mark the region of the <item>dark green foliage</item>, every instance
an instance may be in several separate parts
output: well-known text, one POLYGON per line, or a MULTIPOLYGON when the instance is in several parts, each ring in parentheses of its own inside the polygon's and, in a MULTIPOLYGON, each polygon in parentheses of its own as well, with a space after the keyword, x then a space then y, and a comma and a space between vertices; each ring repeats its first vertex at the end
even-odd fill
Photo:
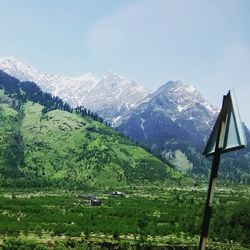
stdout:
POLYGON ((11 179, 21 178, 23 176, 21 172, 21 168, 23 167, 24 163, 23 138, 20 129, 20 125, 22 120, 23 114, 20 108, 20 104, 14 100, 5 96, 0 99, 0 174, 2 181, 5 185, 12 185, 11 179))
POLYGON ((20 171, 20 166, 21 168, 24 164, 24 160, 23 143, 22 136, 20 132, 21 131, 13 131, 12 133, 6 136, 6 139, 8 143, 7 147, 3 153, 3 157, 6 159, 6 163, 8 167, 9 171, 8 173, 5 173, 5 175, 11 178, 19 177, 21 176, 20 171))
POLYGON ((82 116, 83 117, 91 117, 93 120, 98 121, 102 123, 105 121, 95 113, 90 111, 91 110, 89 110, 82 106, 77 106, 74 110, 75 113, 82 116))
POLYGON ((234 203, 227 202, 221 206, 216 208, 216 212, 214 216, 212 227, 212 235, 215 239, 217 238, 224 239, 222 238, 228 239, 242 243, 246 245, 250 246, 250 226, 249 228, 250 222, 250 200, 243 199, 238 202, 234 203))
POLYGON ((13 237, 11 238, 5 239, 3 240, 2 249, 5 250, 46 250, 47 248, 48 247, 44 244, 37 244, 37 242, 33 240, 23 240, 17 239, 13 237))

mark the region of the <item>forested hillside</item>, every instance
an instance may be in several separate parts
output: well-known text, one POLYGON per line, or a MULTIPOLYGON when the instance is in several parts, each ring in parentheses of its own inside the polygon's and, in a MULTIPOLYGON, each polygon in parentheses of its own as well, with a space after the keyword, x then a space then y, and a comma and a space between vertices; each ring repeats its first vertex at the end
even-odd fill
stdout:
POLYGON ((0 144, 1 184, 5 186, 37 186, 80 187, 103 186, 107 185, 120 186, 130 183, 161 182, 181 182, 186 180, 182 175, 127 139, 111 128, 101 123, 102 119, 92 112, 81 107, 74 109, 60 99, 42 91, 33 83, 27 82, 23 83, 1 72, 0 77, 0 144))

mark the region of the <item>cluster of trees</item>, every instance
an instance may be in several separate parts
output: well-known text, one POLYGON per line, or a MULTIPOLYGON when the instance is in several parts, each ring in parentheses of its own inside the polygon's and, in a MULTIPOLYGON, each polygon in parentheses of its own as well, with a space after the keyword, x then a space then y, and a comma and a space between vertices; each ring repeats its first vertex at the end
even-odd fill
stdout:
POLYGON ((5 141, 6 148, 3 151, 3 156, 6 162, 7 167, 1 170, 3 176, 7 176, 10 178, 14 178, 14 179, 22 177, 22 175, 19 168, 24 165, 24 160, 23 143, 22 136, 20 132, 21 131, 14 131, 14 132, 6 136, 5 141))
POLYGON ((73 111, 77 114, 81 115, 83 117, 91 117, 93 120, 98 121, 102 123, 104 122, 103 118, 100 117, 95 113, 88 109, 87 109, 83 106, 77 106, 73 111))
POLYGON ((250 226, 249 228, 250 222, 250 199, 242 199, 234 204, 224 204, 219 207, 217 207, 215 213, 214 217, 212 221, 210 233, 212 238, 216 239, 223 239, 223 238, 232 240, 237 242, 241 242, 246 245, 250 247, 250 226))

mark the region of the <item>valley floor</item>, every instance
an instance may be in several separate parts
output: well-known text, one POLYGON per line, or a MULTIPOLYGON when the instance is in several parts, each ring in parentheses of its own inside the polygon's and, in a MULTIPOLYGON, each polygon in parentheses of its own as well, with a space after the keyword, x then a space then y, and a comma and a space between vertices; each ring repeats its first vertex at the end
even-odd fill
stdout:
MULTIPOLYGON (((38 191, 0 189, 0 249, 107 249, 197 249, 204 203, 206 195, 206 188, 199 187, 187 188, 171 188, 152 186, 142 187, 128 187, 121 190, 124 194, 112 195, 112 192, 118 190, 109 188, 97 190, 66 191, 58 190, 54 191, 36 190, 38 191), (103 203, 99 206, 90 206, 89 198, 95 197, 103 203)), ((249 187, 224 187, 217 189, 214 201, 214 211, 210 226, 208 249, 250 249, 249 234, 249 224, 250 210, 249 187)))

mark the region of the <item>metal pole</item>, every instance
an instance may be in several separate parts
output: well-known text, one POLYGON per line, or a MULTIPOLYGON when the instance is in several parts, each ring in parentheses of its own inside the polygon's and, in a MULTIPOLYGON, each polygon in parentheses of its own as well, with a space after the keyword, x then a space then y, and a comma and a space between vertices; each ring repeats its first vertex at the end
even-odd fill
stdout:
POLYGON ((206 246, 206 241, 207 243, 209 225, 212 212, 212 208, 216 182, 218 173, 218 169, 220 161, 221 149, 220 145, 222 140, 224 139, 225 128, 225 124, 228 108, 229 103, 228 98, 227 96, 224 96, 220 119, 219 124, 219 128, 218 128, 216 141, 215 150, 210 177, 209 185, 206 202, 201 232, 199 246, 199 250, 205 250, 206 246))
POLYGON ((209 186, 205 208, 201 233, 199 246, 199 250, 205 250, 207 240, 208 236, 208 232, 209 224, 212 212, 212 207, 214 194, 216 181, 217 177, 218 169, 220 161, 220 150, 216 150, 219 151, 215 153, 212 165, 212 168, 210 178, 209 186))

